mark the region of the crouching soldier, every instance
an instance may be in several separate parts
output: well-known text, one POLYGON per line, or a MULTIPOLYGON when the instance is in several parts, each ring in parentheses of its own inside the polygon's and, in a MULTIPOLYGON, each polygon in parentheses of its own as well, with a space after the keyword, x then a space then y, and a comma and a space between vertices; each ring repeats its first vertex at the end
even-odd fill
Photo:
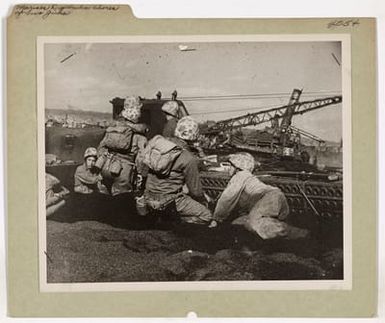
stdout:
POLYGON ((102 182, 102 177, 96 169, 95 165, 97 158, 97 151, 95 147, 90 147, 85 150, 84 156, 84 163, 76 168, 74 179, 74 192, 82 194, 88 194, 97 193, 108 194, 107 188, 105 186, 102 182))
POLYGON ((242 225, 248 230, 255 233, 264 240, 276 238, 284 238, 291 239, 304 238, 308 236, 309 231, 291 226, 285 222, 289 213, 289 209, 287 201, 280 189, 263 183, 255 176, 252 173, 255 167, 255 162, 253 156, 248 153, 238 153, 230 156, 229 161, 231 165, 230 174, 232 177, 219 199, 214 214, 214 221, 209 225, 212 227, 216 226, 216 222, 223 221, 232 214, 236 214, 237 218, 231 224, 242 225))
POLYGON ((57 178, 50 174, 46 173, 45 177, 46 183, 46 217, 51 216, 56 213, 65 206, 66 202, 66 198, 67 198, 69 194, 69 190, 62 186, 57 178))
POLYGON ((72 200, 72 206, 73 210, 72 214, 77 220, 82 219, 98 219, 107 209, 108 197, 109 193, 106 187, 102 182, 102 177, 99 170, 95 167, 97 156, 97 151, 95 147, 90 147, 85 150, 84 157, 84 163, 77 167, 74 176, 74 191, 75 193, 72 200))
POLYGON ((147 129, 146 125, 138 123, 141 115, 141 109, 142 105, 138 97, 127 97, 124 104, 124 108, 121 113, 120 117, 113 126, 107 128, 106 133, 99 145, 98 150, 99 157, 95 167, 101 168, 101 173, 103 177, 110 185, 111 194, 114 196, 133 192, 137 171, 136 165, 138 153, 146 146, 147 140, 145 136, 147 129))
POLYGON ((149 167, 144 196, 146 203, 150 209, 157 211, 167 210, 170 205, 174 207, 182 222, 198 224, 208 224, 212 219, 212 214, 205 205, 207 202, 204 196, 198 172, 198 161, 189 150, 189 144, 197 140, 199 133, 198 125, 196 121, 190 117, 184 117, 179 120, 174 133, 175 137, 169 138, 165 138, 159 135, 150 140, 143 155, 143 162, 149 167), (185 184, 189 192, 187 193, 182 191, 185 184))

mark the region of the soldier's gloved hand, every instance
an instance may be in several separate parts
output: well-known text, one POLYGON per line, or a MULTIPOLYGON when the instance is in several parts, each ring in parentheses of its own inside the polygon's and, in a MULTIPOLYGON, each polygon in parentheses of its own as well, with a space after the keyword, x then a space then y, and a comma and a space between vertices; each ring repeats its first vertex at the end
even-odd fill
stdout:
POLYGON ((68 196, 68 192, 64 190, 63 190, 59 192, 54 194, 56 196, 61 199, 63 199, 67 197, 68 196))
POLYGON ((208 228, 216 228, 218 225, 218 223, 214 220, 212 220, 208 226, 208 228))

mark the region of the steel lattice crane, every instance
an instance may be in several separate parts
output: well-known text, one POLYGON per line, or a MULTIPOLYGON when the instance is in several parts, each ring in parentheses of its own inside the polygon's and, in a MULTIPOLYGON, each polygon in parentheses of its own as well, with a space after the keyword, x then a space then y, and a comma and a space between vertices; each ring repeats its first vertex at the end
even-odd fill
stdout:
POLYGON ((289 128, 292 132, 300 134, 300 135, 311 139, 319 143, 319 144, 323 144, 326 142, 323 139, 313 134, 302 129, 300 129, 291 125, 289 128))
MULTIPOLYGON (((294 98, 294 103, 289 103, 289 105, 264 110, 220 121, 216 123, 205 131, 205 134, 214 134, 248 126, 261 124, 275 120, 286 118, 290 121, 287 127, 291 126, 291 120, 292 116, 305 113, 328 106, 337 104, 342 102, 342 96, 336 96, 313 100, 309 101, 299 102, 297 100, 300 96, 294 98)), ((293 95, 295 91, 300 91, 299 96, 302 90, 294 90, 293 95)), ((281 124, 281 127, 287 125, 281 124)))

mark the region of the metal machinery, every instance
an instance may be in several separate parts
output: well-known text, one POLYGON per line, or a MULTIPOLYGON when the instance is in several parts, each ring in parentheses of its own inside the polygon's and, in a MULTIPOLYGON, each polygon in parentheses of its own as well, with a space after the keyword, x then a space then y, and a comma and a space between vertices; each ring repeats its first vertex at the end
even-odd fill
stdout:
MULTIPOLYGON (((312 223, 322 221, 342 223, 342 198, 343 192, 342 177, 334 176, 331 180, 330 174, 326 172, 314 173, 314 168, 308 169, 305 164, 299 163, 297 171, 273 170, 265 170, 257 174, 265 183, 279 187, 285 194, 288 200, 291 212, 297 222, 305 221, 307 227, 310 218, 312 223)), ((76 167, 83 162, 83 153, 87 146, 97 147, 104 134, 104 127, 82 128, 66 128, 59 125, 46 127, 46 153, 56 155, 62 161, 58 163, 46 163, 46 171, 59 178, 64 186, 71 190, 73 186, 73 177, 76 167)), ((277 128, 280 134, 285 134, 288 129, 297 130, 290 124, 293 116, 342 102, 342 97, 338 96, 310 101, 300 102, 299 98, 301 94, 301 90, 295 90, 290 100, 289 105, 280 107, 221 121, 209 127, 205 133, 209 135, 217 135, 220 131, 239 129, 246 126, 255 125, 270 121, 274 127, 281 118, 281 124, 277 128)), ((148 124, 150 129, 148 139, 162 132, 166 119, 160 107, 169 100, 161 99, 161 93, 157 93, 157 99, 143 99, 143 110, 141 122, 148 124)), ((204 190, 211 198, 216 199, 226 186, 229 179, 227 173, 202 171, 201 179, 204 190)), ((110 101, 113 107, 112 120, 119 114, 124 105, 124 98, 115 98, 110 101)), ((182 101, 176 99, 176 91, 171 99, 177 101, 184 116, 189 114, 182 101)), ((227 150, 223 147, 215 150, 219 154, 225 154, 235 150, 227 150)), ((267 159, 271 158, 270 152, 267 148, 267 159)), ((244 150, 240 144, 238 150, 244 150)), ((304 135, 304 131, 297 131, 304 135)))
POLYGON ((342 96, 336 96, 301 102, 299 100, 303 90, 294 89, 288 104, 280 107, 268 109, 217 122, 204 130, 205 135, 209 137, 220 135, 227 133, 227 138, 231 132, 231 140, 226 142, 236 148, 265 152, 275 153, 282 156, 293 157, 300 154, 298 147, 298 139, 302 136, 312 139, 322 144, 324 141, 308 132, 292 126, 292 120, 293 116, 306 113, 332 105, 334 105, 342 102, 342 96), (255 126, 267 122, 271 122, 270 137, 265 143, 260 146, 249 144, 249 137, 245 140, 240 139, 235 133, 241 129, 251 126, 255 126), (278 123, 281 118, 281 124, 278 123), (296 152, 294 148, 298 148, 296 152))
MULTIPOLYGON (((287 198, 291 213, 291 219, 298 224, 305 226, 312 226, 316 223, 310 223, 315 220, 318 223, 336 223, 342 226, 343 204, 343 184, 341 178, 333 181, 329 180, 327 174, 315 174, 295 172, 255 172, 260 180, 269 185, 276 186, 280 188, 287 198)), ((201 172, 201 179, 203 187, 207 195, 216 200, 224 189, 229 181, 229 177, 226 173, 206 172, 201 172)))
MULTIPOLYGON (((292 126, 292 116, 305 113, 342 102, 342 96, 336 96, 302 102, 298 101, 303 91, 295 89, 292 94, 288 105, 261 111, 217 122, 206 129, 205 134, 209 136, 214 136, 224 132, 234 132, 245 127, 271 122, 271 135, 264 145, 264 140, 259 140, 261 145, 256 145, 250 140, 245 141, 239 140, 237 135, 233 136, 229 145, 233 151, 248 151, 264 161, 261 170, 257 171, 256 175, 267 184, 279 187, 287 197, 294 222, 307 226, 317 223, 338 223, 337 227, 342 228, 343 201, 343 191, 342 170, 337 174, 326 170, 320 172, 316 167, 303 162, 295 162, 295 171, 286 169, 270 170, 264 166, 273 163, 280 163, 285 165, 296 161, 287 158, 301 155, 301 153, 290 138, 294 133, 297 137, 302 136, 312 139, 322 145, 324 141, 320 138, 310 133, 292 126)), ((201 176, 204 189, 211 198, 216 199, 226 186, 229 179, 226 173, 202 172, 201 176)))
POLYGON ((295 89, 290 100, 291 101, 297 101, 284 106, 264 110, 253 113, 246 114, 241 116, 224 120, 217 122, 205 131, 206 134, 218 133, 221 131, 235 130, 235 129, 249 126, 253 126, 274 120, 275 119, 283 119, 280 127, 285 129, 291 125, 291 120, 294 115, 302 114, 331 105, 337 104, 342 102, 342 96, 336 96, 319 99, 308 101, 298 102, 294 94, 302 91, 295 89))

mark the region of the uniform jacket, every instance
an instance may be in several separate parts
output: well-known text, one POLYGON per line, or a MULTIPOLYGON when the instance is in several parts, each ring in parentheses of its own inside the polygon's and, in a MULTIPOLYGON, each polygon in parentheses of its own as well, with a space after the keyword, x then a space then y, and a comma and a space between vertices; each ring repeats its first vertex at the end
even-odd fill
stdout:
POLYGON ((75 172, 74 179, 74 188, 75 192, 86 194, 90 194, 94 192, 104 192, 103 184, 101 184, 102 176, 98 174, 91 172, 91 170, 86 168, 86 164, 81 164, 83 165, 78 166, 75 172))
POLYGON ((273 190, 279 190, 278 188, 265 184, 262 182, 255 176, 248 171, 238 171, 231 179, 218 201, 214 214, 214 220, 221 221, 225 220, 236 208, 239 215, 244 215, 250 212, 255 205, 267 192, 271 192, 273 190))
POLYGON ((146 193, 157 195, 174 195, 182 192, 183 185, 186 184, 189 192, 188 194, 194 199, 198 201, 204 201, 204 197, 199 175, 198 166, 198 161, 189 150, 188 145, 184 141, 177 138, 166 138, 173 142, 183 149, 181 153, 172 166, 169 176, 165 177, 160 176, 154 173, 149 170, 146 185, 146 193))
POLYGON ((132 129, 133 133, 131 147, 128 152, 117 152, 112 150, 107 146, 105 140, 105 136, 102 140, 99 145, 98 150, 99 155, 103 154, 104 152, 108 152, 113 153, 116 157, 124 159, 130 161, 128 162, 136 163, 139 173, 141 173, 141 167, 142 163, 140 162, 141 158, 141 152, 145 147, 147 143, 147 139, 144 134, 146 127, 144 124, 135 124, 131 122, 122 119, 116 121, 115 126, 126 126, 131 129, 132 129))

